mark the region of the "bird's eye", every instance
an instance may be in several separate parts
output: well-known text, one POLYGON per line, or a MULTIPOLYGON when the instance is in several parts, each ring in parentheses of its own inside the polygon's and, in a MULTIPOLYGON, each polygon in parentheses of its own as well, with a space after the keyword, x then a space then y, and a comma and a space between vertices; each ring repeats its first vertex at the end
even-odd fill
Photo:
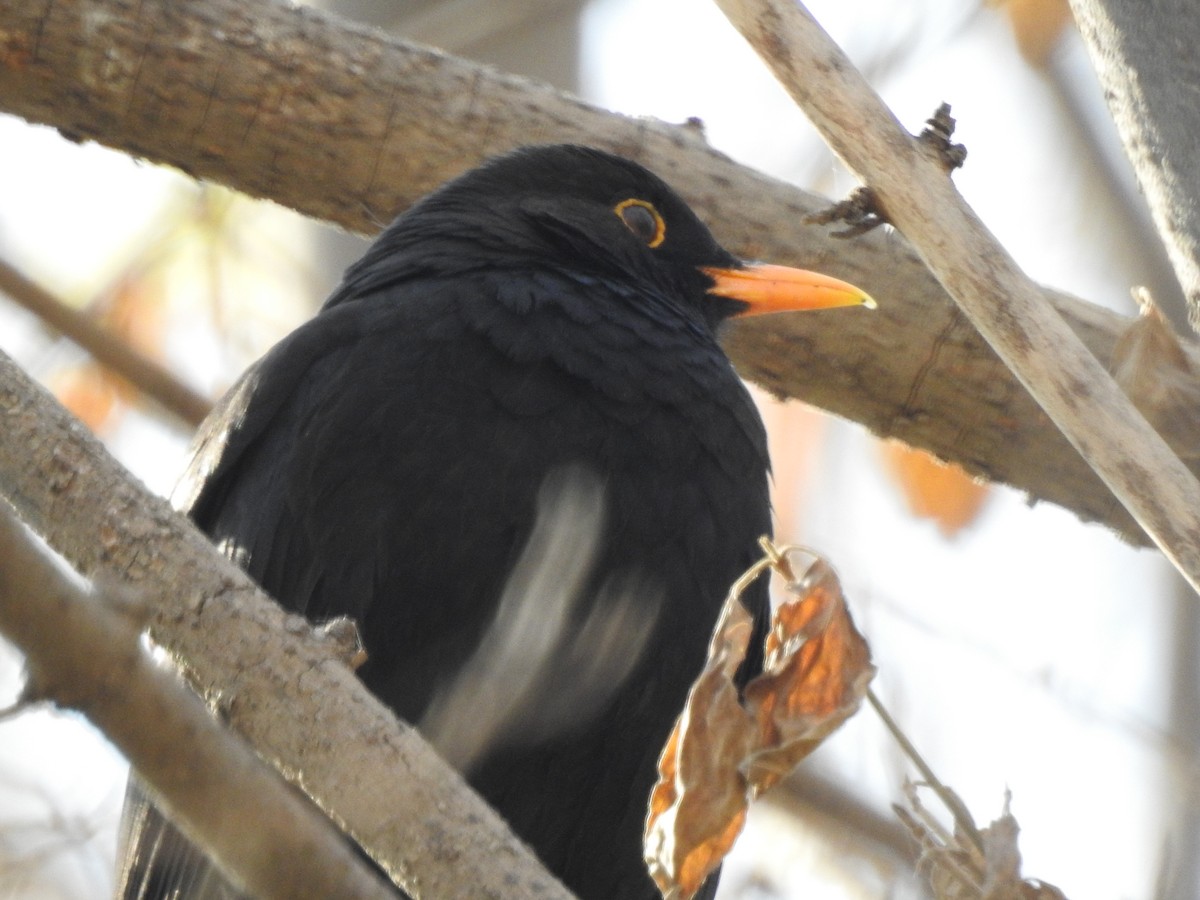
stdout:
POLYGON ((639 199, 628 199, 617 204, 614 210, 628 229, 650 248, 657 248, 665 238, 666 226, 661 216, 651 203, 639 199))

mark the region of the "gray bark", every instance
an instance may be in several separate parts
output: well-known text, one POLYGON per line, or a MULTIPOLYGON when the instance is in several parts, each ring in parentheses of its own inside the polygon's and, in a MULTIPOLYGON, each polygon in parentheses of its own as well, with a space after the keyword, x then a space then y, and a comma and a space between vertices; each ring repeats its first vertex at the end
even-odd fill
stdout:
POLYGON ((1200 126, 1200 20, 1194 0, 1070 0, 1072 8, 1105 91, 1108 104, 1187 301, 1193 326, 1200 324, 1200 156, 1196 147, 1200 126))
MULTIPOLYGON (((706 146, 696 129, 610 114, 545 87, 335 21, 309 10, 269 2, 248 7, 229 0, 183 3, 166 0, 62 0, 46 6, 0 1, 0 107, 80 139, 95 139, 359 230, 371 231, 429 189, 487 156, 529 142, 577 141, 621 152, 657 170, 683 193, 726 245, 745 256, 821 269, 859 284, 881 301, 880 312, 782 316, 746 321, 731 331, 726 346, 743 374, 781 396, 796 397, 962 464, 972 473, 1070 508, 1084 519, 1103 522, 1135 541, 1147 542, 1144 534, 962 315, 904 241, 882 232, 846 243, 803 221, 828 202, 734 164, 706 146)), ((1087 345, 1104 362, 1129 320, 1056 294, 1053 301, 1087 345)))

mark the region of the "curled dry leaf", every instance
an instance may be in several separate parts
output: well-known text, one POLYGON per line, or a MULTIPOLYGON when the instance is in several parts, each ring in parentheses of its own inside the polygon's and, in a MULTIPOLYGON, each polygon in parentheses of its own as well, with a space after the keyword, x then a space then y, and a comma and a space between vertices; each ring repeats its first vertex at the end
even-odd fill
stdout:
POLYGON ((850 617, 836 574, 824 559, 817 558, 798 582, 788 583, 790 598, 775 611, 765 650, 764 672, 745 687, 745 704, 755 717, 759 742, 744 767, 755 796, 777 783, 858 708, 874 673, 868 645, 850 617))
POLYGON ((692 686, 685 709, 676 724, 659 760, 659 779, 652 792, 644 845, 651 873, 664 896, 691 896, 723 859, 743 827, 748 803, 747 786, 740 767, 756 746, 755 722, 742 706, 732 678, 745 655, 753 629, 750 614, 731 593, 713 635, 706 666, 692 686), (682 893, 672 894, 673 887, 682 893))
POLYGON ((834 571, 818 557, 798 581, 793 578, 792 562, 810 554, 797 548, 777 549, 764 540, 767 556, 744 574, 732 588, 710 644, 708 662, 693 685, 684 710, 659 760, 659 779, 651 795, 644 845, 647 865, 664 898, 691 898, 728 852, 743 827, 750 801, 782 778, 858 708, 874 672, 866 641, 853 625, 834 571), (764 671, 739 694, 733 678, 744 657, 754 628, 739 598, 746 586, 769 567, 786 578, 789 598, 776 610, 765 646, 764 671))

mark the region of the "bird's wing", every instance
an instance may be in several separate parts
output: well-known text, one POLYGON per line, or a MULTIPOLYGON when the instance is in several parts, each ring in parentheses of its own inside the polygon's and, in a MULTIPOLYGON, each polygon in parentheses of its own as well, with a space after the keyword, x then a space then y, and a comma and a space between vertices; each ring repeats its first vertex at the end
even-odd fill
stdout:
POLYGON ((340 313, 314 318, 278 342, 266 355, 243 374, 200 426, 193 442, 191 458, 171 497, 174 505, 188 514, 203 527, 227 493, 230 477, 242 462, 246 453, 274 424, 312 367, 322 358, 339 350, 358 331, 351 315, 340 313))

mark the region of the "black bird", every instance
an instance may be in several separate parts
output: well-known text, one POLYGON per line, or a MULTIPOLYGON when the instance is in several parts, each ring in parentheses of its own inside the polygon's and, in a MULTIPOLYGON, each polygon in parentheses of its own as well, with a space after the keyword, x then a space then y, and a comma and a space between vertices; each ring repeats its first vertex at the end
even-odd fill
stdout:
MULTIPOLYGON (((350 270, 318 315, 278 344, 239 381, 204 427, 177 499, 205 531, 283 605, 316 621, 347 615, 357 620, 370 658, 359 672, 367 686, 409 722, 427 722, 440 749, 463 764, 470 781, 565 884, 582 898, 656 898, 639 842, 658 754, 702 662, 709 634, 728 586, 757 555, 756 538, 770 531, 767 452, 762 422, 716 338, 722 322, 740 314, 863 303, 870 299, 850 285, 800 270, 746 265, 722 248, 679 196, 645 168, 618 157, 577 146, 547 146, 501 156, 447 184, 401 215, 350 270), (521 680, 516 701, 478 734, 462 736, 463 713, 497 677, 521 680), (502 649, 514 636, 533 643, 533 651, 502 649)), ((135 789, 126 813, 127 836, 120 897, 226 897, 203 864, 135 789)), ((745 599, 765 625, 766 597, 760 590, 745 599)))

